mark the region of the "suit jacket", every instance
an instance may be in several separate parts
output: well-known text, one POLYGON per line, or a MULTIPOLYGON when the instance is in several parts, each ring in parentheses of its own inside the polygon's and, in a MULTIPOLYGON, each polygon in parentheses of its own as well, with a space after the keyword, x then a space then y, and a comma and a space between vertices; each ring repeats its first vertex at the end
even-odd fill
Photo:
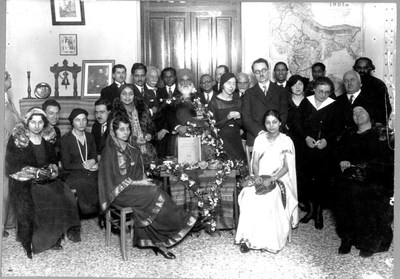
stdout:
POLYGON ((110 85, 106 87, 104 87, 101 91, 101 98, 105 98, 110 100, 111 104, 112 104, 114 99, 118 97, 119 97, 118 90, 118 86, 115 82, 110 85))
POLYGON ((281 128, 284 127, 286 122, 288 109, 288 94, 286 89, 270 82, 266 97, 258 84, 259 83, 248 89, 242 97, 242 119, 246 133, 246 145, 252 146, 255 138, 261 130, 266 130, 262 120, 264 113, 268 110, 273 109, 277 110, 280 114, 282 122, 281 128))
POLYGON ((91 134, 93 135, 96 145, 97 150, 97 154, 100 155, 105 145, 106 138, 108 134, 108 127, 107 130, 103 133, 105 134, 101 135, 101 129, 102 125, 96 120, 92 126, 91 134))
POLYGON ((136 85, 133 84, 134 91, 134 95, 135 97, 141 99, 139 98, 144 99, 145 102, 148 108, 151 108, 155 106, 158 107, 158 102, 156 97, 156 93, 152 90, 148 89, 146 85, 144 85, 144 97, 136 85))
POLYGON ((207 94, 202 91, 199 91, 195 94, 196 98, 199 98, 201 103, 205 105, 210 103, 212 99, 213 99, 220 93, 218 93, 215 91, 213 91, 213 95, 209 101, 207 103, 207 100, 205 94, 207 94))

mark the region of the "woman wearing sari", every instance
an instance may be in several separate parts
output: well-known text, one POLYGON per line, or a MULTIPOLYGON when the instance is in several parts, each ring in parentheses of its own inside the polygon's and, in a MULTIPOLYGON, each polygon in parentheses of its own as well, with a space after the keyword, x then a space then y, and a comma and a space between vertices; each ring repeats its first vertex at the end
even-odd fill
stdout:
POLYGON ((48 249, 61 250, 61 236, 68 231, 68 238, 75 242, 80 241, 79 227, 80 223, 75 199, 72 193, 64 183, 58 177, 57 161, 53 144, 56 135, 54 129, 48 125, 48 121, 45 112, 39 108, 32 108, 26 113, 24 122, 17 125, 9 139, 6 152, 6 172, 10 177, 10 200, 15 212, 17 221, 17 240, 21 242, 27 254, 28 258, 32 259, 32 254, 40 253, 48 249))
POLYGON ((143 159, 143 163, 146 167, 150 165, 151 162, 157 160, 157 153, 155 148, 152 143, 153 142, 156 130, 155 126, 151 118, 149 110, 143 99, 136 98, 134 94, 133 84, 122 84, 119 89, 119 97, 113 101, 113 109, 109 116, 109 122, 117 115, 122 114, 129 118, 131 125, 133 129, 128 142, 132 145, 139 146, 143 159))
POLYGON ((106 211, 113 204, 125 207, 131 207, 134 212, 135 223, 133 245, 141 247, 149 247, 153 249, 156 254, 161 253, 166 259, 176 259, 175 255, 167 249, 182 240, 195 224, 197 218, 191 213, 187 213, 182 209, 176 205, 169 195, 156 186, 145 176, 139 147, 134 147, 129 143, 129 139, 131 132, 130 120, 124 115, 118 115, 110 121, 110 133, 106 141, 106 145, 102 153, 102 158, 99 165, 99 191, 100 203, 102 211, 106 211))
POLYGON ((240 245, 240 251, 243 253, 249 252, 250 249, 257 249, 266 250, 273 253, 277 253, 285 246, 291 227, 294 228, 298 226, 298 213, 297 190, 295 159, 295 152, 292 140, 287 136, 279 132, 279 128, 281 124, 280 116, 278 112, 274 110, 268 110, 264 116, 263 121, 267 131, 266 133, 262 133, 255 139, 251 163, 253 167, 253 172, 255 176, 254 183, 248 183, 239 194, 238 200, 241 212, 239 218, 239 222, 235 239, 235 243, 240 245))

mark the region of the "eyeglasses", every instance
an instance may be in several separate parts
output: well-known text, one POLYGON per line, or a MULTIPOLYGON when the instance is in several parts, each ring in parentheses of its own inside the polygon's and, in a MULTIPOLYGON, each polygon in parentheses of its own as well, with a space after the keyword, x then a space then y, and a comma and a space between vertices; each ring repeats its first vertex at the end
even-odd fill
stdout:
POLYGON ((212 83, 212 80, 205 80, 207 81, 203 81, 200 83, 204 84, 208 84, 212 83))
POLYGON ((255 76, 256 75, 260 75, 262 72, 264 74, 268 72, 268 69, 266 68, 262 68, 264 69, 254 71, 255 76))

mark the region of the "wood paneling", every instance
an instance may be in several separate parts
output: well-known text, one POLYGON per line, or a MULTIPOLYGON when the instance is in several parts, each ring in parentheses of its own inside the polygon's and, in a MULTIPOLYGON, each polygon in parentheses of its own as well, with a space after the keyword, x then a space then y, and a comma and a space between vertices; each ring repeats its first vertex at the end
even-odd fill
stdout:
POLYGON ((228 66, 232 72, 241 72, 240 25, 240 3, 228 1, 195 1, 187 3, 150 2, 141 2, 143 51, 143 62, 147 65, 153 65, 161 69, 171 66, 177 69, 182 68, 192 69, 196 76, 194 80, 196 84, 202 74, 208 73, 214 75, 216 66, 223 64, 228 66))

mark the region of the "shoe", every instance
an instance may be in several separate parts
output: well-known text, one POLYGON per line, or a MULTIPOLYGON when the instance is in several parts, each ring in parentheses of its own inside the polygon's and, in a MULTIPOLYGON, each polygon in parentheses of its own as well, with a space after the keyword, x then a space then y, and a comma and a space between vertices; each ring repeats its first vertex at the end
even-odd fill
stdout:
POLYGON ((338 254, 349 254, 351 250, 352 246, 351 241, 348 239, 343 239, 341 242, 341 244, 338 250, 338 254))
POLYGON ((8 237, 9 235, 9 233, 5 230, 3 230, 3 232, 2 236, 4 237, 8 237))
POLYGON ((308 223, 312 218, 313 220, 313 214, 310 212, 308 213, 302 218, 300 220, 301 223, 308 223))
POLYGON ((27 257, 30 259, 32 259, 32 252, 31 243, 23 243, 22 245, 25 250, 27 254, 27 257))
POLYGON ((76 243, 81 241, 80 228, 79 226, 75 226, 73 227, 72 227, 68 230, 67 235, 68 239, 76 243))
POLYGON ((372 256, 374 253, 369 251, 364 250, 360 250, 359 256, 363 258, 367 258, 372 256))
POLYGON ((246 243, 241 243, 240 248, 240 252, 243 253, 247 253, 251 250, 250 249, 247 245, 246 243))
POLYGON ((57 242, 57 243, 50 248, 52 250, 62 250, 63 248, 61 244, 57 242))
POLYGON ((162 250, 158 248, 153 248, 154 253, 155 253, 157 256, 159 252, 164 258, 169 259, 176 259, 176 257, 173 253, 168 251, 166 252, 165 252, 162 250))

